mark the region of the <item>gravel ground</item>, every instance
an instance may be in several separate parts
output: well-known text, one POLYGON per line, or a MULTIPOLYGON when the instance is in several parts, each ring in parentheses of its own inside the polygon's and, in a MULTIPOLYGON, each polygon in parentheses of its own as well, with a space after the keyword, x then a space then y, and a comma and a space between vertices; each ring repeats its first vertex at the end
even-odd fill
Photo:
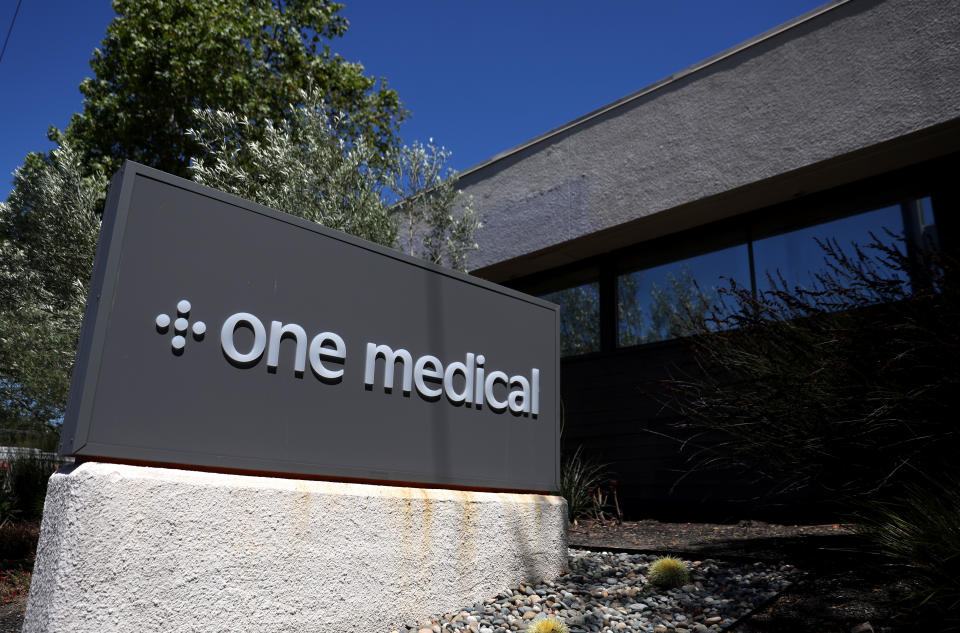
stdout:
POLYGON ((423 622, 409 622, 396 631, 480 633, 501 633, 525 630, 532 619, 542 612, 557 615, 570 627, 571 632, 599 632, 708 633, 725 629, 742 616, 771 598, 803 574, 787 563, 772 564, 761 562, 732 563, 710 559, 686 561, 691 573, 690 583, 678 589, 666 590, 654 588, 647 583, 646 573, 657 555, 590 551, 570 548, 569 553, 569 571, 553 582, 536 585, 522 584, 485 601, 423 622))
POLYGON ((943 631, 942 614, 930 611, 919 612, 909 598, 916 586, 906 570, 886 565, 884 559, 870 553, 869 544, 859 540, 849 527, 842 524, 805 525, 783 525, 752 521, 724 524, 694 523, 672 523, 645 520, 623 523, 584 521, 570 528, 570 541, 573 546, 624 548, 660 553, 673 553, 684 557, 761 561, 769 563, 785 560, 802 567, 806 575, 759 609, 740 619, 731 630, 737 633, 850 633, 854 631, 869 633, 929 633, 943 631))

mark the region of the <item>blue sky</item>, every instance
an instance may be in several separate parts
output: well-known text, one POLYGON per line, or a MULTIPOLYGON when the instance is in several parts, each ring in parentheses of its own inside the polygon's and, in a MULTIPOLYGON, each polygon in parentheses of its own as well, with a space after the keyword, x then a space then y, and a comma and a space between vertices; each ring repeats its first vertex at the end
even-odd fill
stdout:
MULTIPOLYGON (((450 165, 461 170, 674 73, 821 5, 820 0, 675 0, 671 2, 625 1, 572 2, 565 0, 344 0, 344 14, 352 24, 345 37, 332 43, 331 48, 350 61, 361 62, 371 76, 386 77, 413 115, 400 131, 406 143, 431 137, 454 152, 450 165)), ((45 132, 50 125, 64 127, 73 113, 83 108, 78 83, 90 73, 88 61, 114 15, 108 2, 101 0, 23 0, 0 69, 0 169, 5 199, 12 180, 11 174, 28 152, 50 149, 45 132)), ((0 38, 5 37, 18 0, 0 0, 0 38)))

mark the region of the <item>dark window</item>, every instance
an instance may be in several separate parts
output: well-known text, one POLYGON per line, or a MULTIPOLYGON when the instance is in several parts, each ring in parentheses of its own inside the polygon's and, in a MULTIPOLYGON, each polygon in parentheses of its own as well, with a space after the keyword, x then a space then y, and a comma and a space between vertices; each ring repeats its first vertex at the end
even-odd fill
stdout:
POLYGON ((832 272, 828 249, 834 249, 837 255, 855 262, 861 258, 881 276, 910 284, 907 270, 890 261, 882 251, 870 247, 876 243, 905 253, 914 248, 936 249, 937 238, 930 198, 926 197, 806 226, 789 225, 791 218, 768 217, 761 222, 747 224, 746 228, 759 239, 662 264, 631 271, 617 276, 617 347, 624 347, 681 337, 688 334, 687 324, 707 316, 723 317, 734 307, 724 302, 719 290, 733 282, 741 288, 762 292, 775 288, 792 290, 799 287, 811 290, 818 286, 818 277, 831 274, 842 283, 843 277, 832 272))
POLYGON ((600 351, 600 325, 599 282, 592 282, 566 288, 540 296, 560 306, 561 322, 561 356, 568 356, 600 351))
POLYGON ((895 205, 756 240, 753 245, 756 269, 757 289, 762 292, 774 288, 794 289, 799 288, 812 289, 818 285, 817 278, 831 272, 827 248, 837 248, 837 255, 854 261, 858 260, 857 248, 876 267, 878 273, 892 278, 901 277, 905 284, 908 280, 905 271, 894 269, 884 261, 881 253, 870 248, 871 244, 878 242, 888 247, 903 248, 904 222, 902 205, 895 205))
POLYGON ((750 288, 749 252, 746 243, 665 264, 617 276, 618 347, 623 347, 675 338, 687 334, 684 324, 690 319, 706 317, 712 309, 721 308, 719 287, 729 285, 729 279, 750 288))

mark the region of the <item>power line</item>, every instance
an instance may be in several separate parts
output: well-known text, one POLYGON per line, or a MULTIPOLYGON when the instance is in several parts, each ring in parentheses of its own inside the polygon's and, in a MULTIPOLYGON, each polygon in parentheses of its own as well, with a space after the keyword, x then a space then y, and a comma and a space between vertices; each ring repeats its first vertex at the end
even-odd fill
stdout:
POLYGON ((14 25, 17 16, 22 2, 22 0, 18 0, 17 6, 13 15, 10 26, 3 45, 2 49, 0 49, 0 62, 1 62, 11 35, 14 25))

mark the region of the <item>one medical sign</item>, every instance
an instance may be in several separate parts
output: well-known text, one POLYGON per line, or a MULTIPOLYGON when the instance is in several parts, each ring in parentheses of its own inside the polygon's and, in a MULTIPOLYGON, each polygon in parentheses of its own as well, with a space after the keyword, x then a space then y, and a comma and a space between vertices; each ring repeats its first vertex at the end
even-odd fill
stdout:
POLYGON ((207 469, 501 490, 554 492, 559 489, 559 320, 557 306, 128 161, 114 178, 108 197, 62 435, 61 452, 83 458, 196 467, 207 469))

